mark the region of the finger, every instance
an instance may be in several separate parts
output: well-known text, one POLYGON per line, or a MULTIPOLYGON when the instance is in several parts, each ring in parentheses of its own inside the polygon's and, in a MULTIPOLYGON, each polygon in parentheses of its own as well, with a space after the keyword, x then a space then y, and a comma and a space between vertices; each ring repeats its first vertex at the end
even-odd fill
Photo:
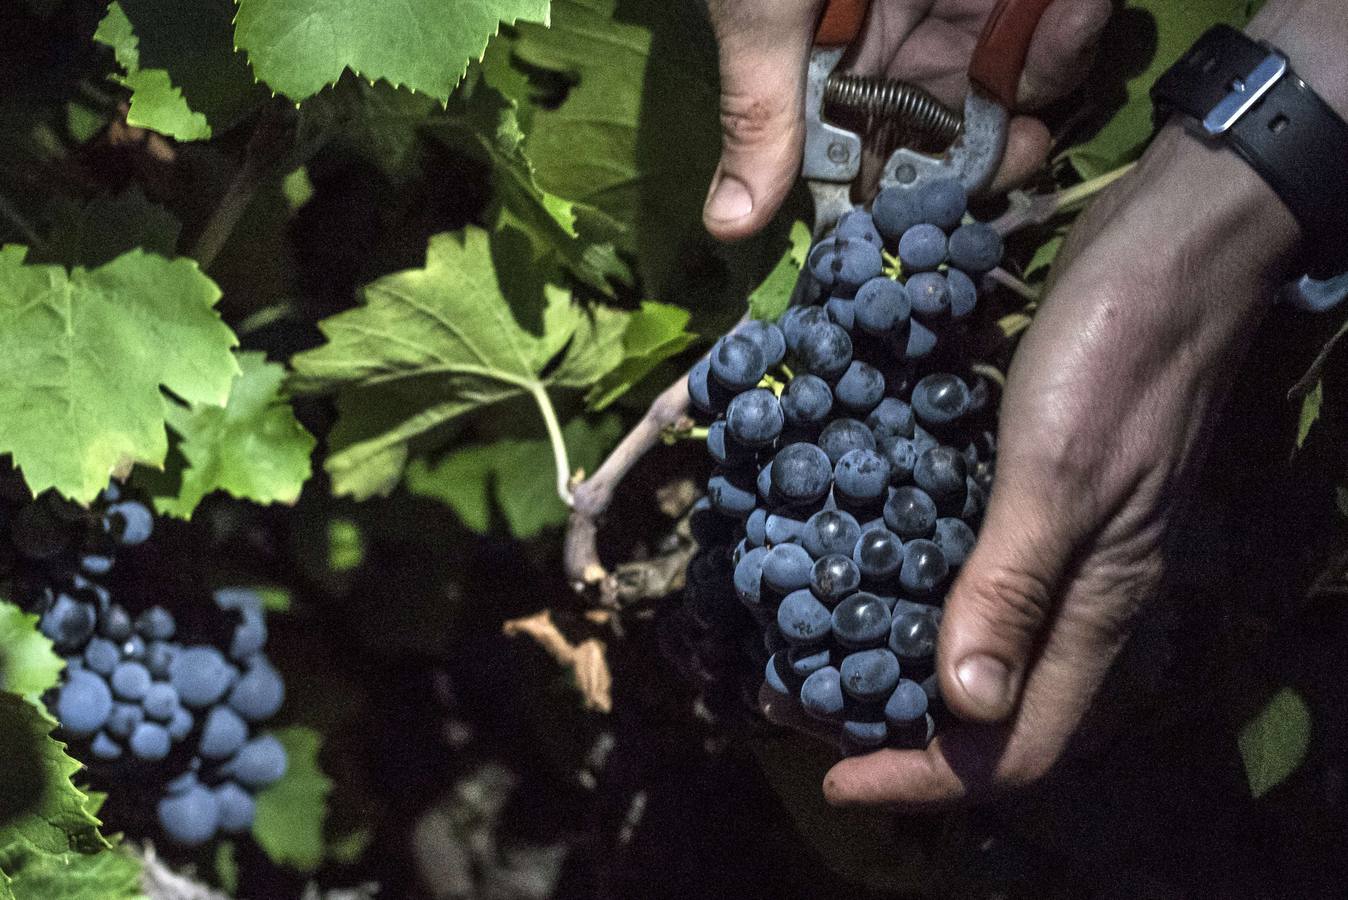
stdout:
POLYGON ((1018 104, 1024 108, 1037 108, 1058 99, 1076 87, 1088 71, 1101 34, 1112 12, 1110 0, 1056 0, 1045 12, 1032 38, 1017 95, 1018 104))
POLYGON ((722 0, 711 7, 718 43, 721 78, 722 155, 710 185, 702 215, 709 232, 723 241, 745 237, 761 229, 775 213, 798 175, 804 137, 803 114, 806 76, 813 29, 820 5, 818 0, 752 0, 740 4, 722 0))
POLYGON ((1038 119, 1028 116, 1014 116, 1009 123, 1006 149, 999 168, 989 189, 990 193, 998 194, 1023 183, 1042 169, 1046 163, 1052 146, 1052 137, 1046 125, 1038 119))
POLYGON ((1052 595, 1073 548, 1074 537, 1066 528, 1069 518, 1045 501, 1047 494, 1038 484, 1037 460, 1012 456, 1005 460, 993 489, 988 511, 979 540, 947 597, 937 651, 937 668, 943 700, 953 713, 969 721, 988 723, 1003 721, 1012 713, 1047 619, 1052 595))

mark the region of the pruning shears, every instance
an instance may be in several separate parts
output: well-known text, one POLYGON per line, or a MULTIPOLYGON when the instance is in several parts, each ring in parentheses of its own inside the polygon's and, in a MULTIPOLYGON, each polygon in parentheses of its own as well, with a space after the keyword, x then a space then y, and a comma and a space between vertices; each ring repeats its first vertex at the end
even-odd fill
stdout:
POLYGON ((1051 0, 998 0, 978 40, 968 70, 970 87, 960 115, 945 108, 919 88, 899 81, 842 75, 836 70, 851 42, 858 36, 868 10, 869 0, 828 0, 816 32, 809 63, 805 109, 806 132, 802 172, 815 201, 815 234, 817 238, 853 207, 850 190, 859 173, 865 136, 824 119, 826 105, 864 112, 868 128, 893 127, 947 138, 944 150, 933 154, 903 144, 889 154, 880 176, 880 187, 914 188, 934 179, 956 178, 972 196, 987 188, 1005 153, 1010 113, 1033 34, 1051 0))

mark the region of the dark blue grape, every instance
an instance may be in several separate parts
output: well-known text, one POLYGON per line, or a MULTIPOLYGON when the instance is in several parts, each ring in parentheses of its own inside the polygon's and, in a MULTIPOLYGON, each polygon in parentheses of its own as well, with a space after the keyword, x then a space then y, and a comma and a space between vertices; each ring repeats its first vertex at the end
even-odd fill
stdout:
POLYGON ((134 546, 144 543, 152 534, 154 521, 153 514, 144 504, 134 501, 125 501, 108 506, 107 516, 114 523, 119 543, 124 546, 134 546))
POLYGON ((912 723, 920 719, 926 714, 929 703, 927 694, 917 682, 907 679, 900 679, 884 705, 884 717, 889 724, 897 726, 912 723))
POLYGON ((971 275, 981 275, 996 267, 1000 262, 1003 251, 1002 237, 990 226, 980 221, 959 226, 949 237, 949 255, 951 264, 971 275))
POLYGON ((160 800, 157 807, 158 820, 165 833, 176 843, 185 847, 194 847, 205 843, 216 835, 220 816, 218 803, 213 793, 199 784, 194 784, 181 792, 168 795, 160 800))
POLYGON ((933 658, 936 650, 940 611, 936 608, 912 604, 903 611, 896 607, 887 646, 901 662, 907 664, 917 664, 929 661, 933 658))
POLYGON ((204 721, 198 751, 202 757, 208 760, 218 760, 228 758, 237 752, 247 738, 248 727, 245 721, 233 710, 225 706, 216 706, 211 709, 204 721))
POLYGON ((168 724, 168 731, 172 740, 179 741, 186 737, 194 725, 194 718, 189 710, 179 706, 174 712, 168 724))
POLYGON ((214 602, 222 609, 237 611, 245 614, 250 613, 260 614, 264 612, 264 604, 263 599, 259 592, 251 588, 233 586, 216 589, 213 593, 214 602))
POLYGON ((99 633, 110 640, 120 644, 130 638, 133 632, 133 620, 125 608, 117 604, 113 604, 101 615, 98 627, 99 633))
POLYGON ((948 291, 951 317, 957 320, 965 318, 974 312, 977 302, 977 287, 971 278, 961 270, 954 268, 950 268, 945 272, 948 291))
POLYGON ((265 734, 246 742, 234 757, 221 767, 221 773, 232 777, 244 786, 255 789, 261 789, 277 781, 284 775, 287 765, 287 756, 284 748, 274 736, 265 734))
POLYGON ((860 240, 874 245, 878 248, 882 246, 882 238, 873 221, 871 214, 863 210, 852 210, 842 215, 839 219, 834 231, 835 236, 844 238, 860 240))
POLYGON ((161 606, 156 605, 146 609, 137 617, 135 625, 137 631, 148 641, 166 641, 172 638, 176 628, 173 615, 161 606))
POLYGON ((742 538, 735 547, 732 553, 732 564, 737 565, 750 548, 747 542, 747 538, 742 538))
MULTIPOLYGON (((724 465, 732 461, 730 447, 734 446, 733 442, 728 442, 726 432, 726 424, 724 420, 717 420, 709 425, 706 442, 709 454, 716 463, 724 465)), ((740 461, 743 457, 736 453, 734 461, 740 461)))
POLYGON ((939 445, 921 453, 914 467, 913 478, 916 485, 932 497, 939 507, 945 498, 957 498, 962 506, 966 479, 968 475, 966 462, 960 452, 952 447, 939 445))
POLYGON ((920 272, 911 276, 905 284, 912 304, 912 315, 929 324, 938 323, 949 315, 951 307, 950 291, 945 276, 938 272, 920 272))
POLYGON ((147 646, 143 638, 139 635, 133 633, 121 646, 121 653, 124 660, 140 662, 144 660, 147 652, 147 646))
POLYGON ((765 665, 764 682, 772 691, 780 696, 794 698, 794 693, 787 684, 781 671, 783 667, 787 667, 785 650, 779 650, 772 654, 765 665))
POLYGON ((87 642, 94 632, 97 618, 93 605, 73 598, 68 594, 60 593, 51 606, 42 616, 39 623, 39 631, 52 641, 56 650, 67 653, 77 651, 87 642))
POLYGON ((166 728, 162 725, 150 722, 142 722, 133 730, 128 743, 132 753, 139 760, 150 762, 161 760, 168 755, 171 742, 166 728))
POLYGON ((772 462, 771 481, 773 492, 791 504, 818 501, 828 492, 832 478, 832 462, 826 452, 819 446, 803 443, 793 443, 779 450, 772 462))
POLYGON ((834 465, 847 453, 855 449, 875 450, 876 446, 875 438, 865 424, 853 418, 840 418, 831 422, 821 431, 818 441, 818 446, 826 455, 830 466, 834 465))
POLYGON ((55 712, 64 729, 73 736, 80 737, 91 735, 103 727, 112 712, 113 700, 108 685, 100 675, 84 670, 69 673, 57 696, 55 712))
POLYGON ((786 341, 787 349, 791 354, 798 354, 801 341, 807 331, 816 324, 824 324, 830 321, 823 307, 811 306, 797 306, 789 308, 783 315, 780 324, 786 341))
POLYGON ((874 450, 861 448, 849 451, 841 457, 834 469, 835 492, 843 501, 860 506, 877 503, 883 499, 891 479, 891 468, 885 457, 874 450))
POLYGON ((947 239, 945 234, 938 226, 922 222, 911 227, 901 235, 898 245, 898 256, 906 274, 936 269, 946 259, 947 249, 947 239))
POLYGON ((971 475, 966 481, 966 488, 965 501, 959 515, 967 523, 974 526, 980 520, 987 506, 987 498, 986 491, 971 475))
POLYGON ((882 438, 879 442, 878 451, 884 456, 890 467, 892 484, 901 485, 910 480, 918 457, 917 447, 911 438, 892 436, 882 438))
POLYGON ((830 263, 833 269, 834 278, 832 292, 839 295, 850 296, 866 281, 881 274, 884 263, 879 247, 867 241, 843 237, 835 238, 830 263))
POLYGON ((714 508, 722 514, 734 518, 746 518, 756 506, 757 498, 754 484, 750 476, 738 469, 727 468, 719 470, 709 479, 707 491, 714 508))
POLYGON ((834 392, 839 405, 854 415, 863 416, 871 412, 883 399, 885 388, 885 378, 879 370, 865 362, 854 360, 849 365, 835 387, 834 392))
POLYGON ((786 423, 793 426, 806 427, 819 425, 827 419, 833 404, 833 394, 827 383, 820 377, 807 373, 794 376, 788 383, 782 395, 780 402, 786 423))
POLYGON ((102 761, 113 761, 122 757, 123 751, 121 744, 104 732, 100 732, 94 736, 90 746, 91 752, 95 759, 102 761))
POLYGON ((731 391, 737 392, 747 390, 757 385, 766 373, 767 365, 762 351, 751 339, 732 333, 717 340, 709 356, 711 376, 720 384, 731 391))
POLYGON ((803 521, 779 514, 769 514, 765 522, 764 532, 767 544, 772 545, 780 543, 801 543, 806 525, 803 521))
POLYGON ((768 368, 778 365, 784 359, 786 351, 785 337, 778 325, 774 323, 760 320, 753 320, 739 327, 735 333, 752 341, 759 349, 768 368))
POLYGON ((888 607, 881 598, 874 594, 864 591, 853 594, 840 602, 832 612, 832 632, 838 643, 847 648, 862 649, 883 644, 888 635, 891 619, 888 607))
POLYGON ((845 511, 833 510, 822 510, 812 515, 806 522, 801 537, 801 542, 810 555, 817 558, 836 553, 850 554, 860 534, 860 527, 855 517, 845 511))
POLYGON ((284 684, 278 672, 265 659, 257 659, 240 677, 230 692, 228 702, 241 716, 250 721, 259 721, 270 717, 278 711, 284 700, 284 684))
POLYGON ((776 620, 778 628, 787 641, 794 645, 810 645, 818 643, 829 635, 831 628, 831 613, 808 589, 794 590, 784 598, 778 608, 776 620))
POLYGON ((120 652, 116 644, 104 638, 92 638, 86 646, 84 653, 84 660, 87 667, 94 672, 104 676, 109 676, 120 659, 120 652))
POLYGON ((831 297, 825 305, 830 321, 839 326, 850 333, 855 325, 855 308, 853 298, 831 297))
POLYGON ((144 709, 137 703, 113 703, 111 711, 107 719, 106 729, 109 734, 122 739, 128 738, 137 726, 144 721, 144 709))
POLYGON ((826 646, 803 646, 790 648, 787 658, 792 674, 799 678, 804 679, 830 663, 830 652, 826 646))
POLYGON ((767 542, 766 531, 766 522, 768 514, 766 509, 759 507, 754 510, 745 522, 745 534, 746 540, 751 547, 761 547, 767 542))
POLYGON ((900 665, 893 653, 883 647, 851 653, 844 658, 839 666, 842 688, 847 694, 858 701, 866 702, 880 700, 891 694, 900 679, 900 665))
POLYGON ((899 581, 904 589, 913 595, 924 596, 934 593, 940 586, 948 574, 949 568, 941 549, 932 540, 916 539, 907 543, 904 548, 904 559, 899 581))
POLYGON ((789 543, 775 546, 768 550, 763 562, 762 571, 764 584, 777 593, 784 595, 808 586, 813 560, 805 549, 799 545, 789 543))
POLYGON ((836 553, 818 558, 812 568, 810 590, 824 603, 831 606, 836 604, 859 589, 861 580, 861 570, 850 557, 836 553))
POLYGON ((871 720, 849 719, 843 723, 843 736, 845 745, 862 749, 868 749, 881 746, 888 739, 888 729, 885 721, 871 720))
POLYGON ((877 447, 883 444, 884 438, 893 436, 911 437, 914 429, 914 414, 911 406, 898 398, 885 397, 866 418, 865 422, 877 442, 877 447))
POLYGON ((808 372, 826 379, 834 379, 842 374, 852 360, 853 346, 847 331, 833 321, 809 326, 802 335, 796 352, 804 369, 808 372))
POLYGON ((872 215, 875 226, 885 240, 892 245, 896 244, 907 230, 924 220, 920 204, 913 190, 899 187, 887 187, 878 193, 872 205, 872 215))
POLYGON ((844 700, 838 668, 826 666, 817 670, 808 677, 800 687, 800 701, 805 712, 814 718, 827 721, 838 719, 843 714, 844 700))
POLYGON ((958 180, 951 178, 944 178, 921 183, 913 190, 922 221, 930 223, 948 232, 956 228, 959 224, 967 208, 968 198, 965 188, 958 180))
POLYGON ((141 702, 147 716, 152 719, 165 722, 171 720, 174 712, 179 706, 177 694, 172 685, 165 682, 153 682, 147 690, 141 702))
POLYGON ((884 520, 887 527, 905 541, 917 538, 927 538, 933 533, 937 516, 936 504, 926 492, 911 486, 902 486, 892 491, 884 507, 884 520))
POLYGON ((92 575, 104 575, 111 571, 114 560, 110 555, 102 554, 87 554, 80 557, 80 568, 86 573, 92 575))
POLYGON ((912 408, 919 421, 929 427, 940 427, 956 421, 968 411, 970 403, 970 391, 966 383, 956 375, 948 373, 929 374, 917 382, 912 391, 912 408))
POLYGON ((109 680, 114 694, 120 699, 130 701, 139 701, 144 697, 150 686, 152 679, 148 670, 142 663, 133 661, 123 661, 115 667, 109 680))
POLYGON ((155 641, 146 645, 145 664, 153 677, 162 679, 168 677, 168 671, 173 658, 179 649, 180 645, 159 641, 155 641))
POLYGON ((937 519, 932 541, 940 547, 949 567, 953 569, 960 567, 967 559, 975 544, 976 537, 972 528, 961 519, 950 517, 937 519))
POLYGON ((915 319, 910 322, 907 340, 904 351, 904 359, 910 361, 918 360, 927 357, 934 349, 937 342, 937 336, 933 331, 921 322, 915 319))
POLYGON ((780 435, 784 424, 783 410, 772 390, 756 388, 737 395, 729 404, 726 419, 726 432, 731 439, 744 447, 759 448, 769 445, 780 435))
POLYGON ((197 708, 209 706, 220 700, 232 684, 233 672, 220 651, 210 646, 193 646, 184 649, 173 658, 169 672, 170 681, 179 694, 180 701, 188 707, 197 708))
POLYGON ((807 258, 807 266, 811 274, 825 292, 831 291, 837 282, 837 273, 834 264, 837 256, 835 239, 831 237, 820 241, 814 245, 807 258))
POLYGON ((929 432, 924 429, 921 424, 915 425, 913 439, 920 455, 930 449, 939 446, 939 441, 929 432))
POLYGON ((705 414, 712 415, 724 411, 733 394, 717 382, 711 375, 709 358, 702 358, 690 369, 687 383, 690 399, 694 407, 705 414))
POLYGON ((856 563, 864 581, 873 586, 889 584, 898 572, 903 563, 904 553, 902 542, 896 535, 885 528, 874 528, 864 532, 857 542, 852 558, 856 563))
POLYGON ((219 809, 219 832, 230 834, 247 832, 252 826, 255 814, 255 802, 253 796, 235 782, 227 781, 215 787, 213 792, 219 809))
POLYGON ((911 301, 907 291, 903 285, 887 277, 879 277, 866 282, 858 291, 854 302, 855 320, 857 327, 870 334, 878 336, 891 335, 905 326, 911 313, 911 301))
POLYGON ((772 482, 772 462, 768 461, 759 471, 755 479, 755 487, 759 500, 763 503, 770 503, 774 500, 772 482))

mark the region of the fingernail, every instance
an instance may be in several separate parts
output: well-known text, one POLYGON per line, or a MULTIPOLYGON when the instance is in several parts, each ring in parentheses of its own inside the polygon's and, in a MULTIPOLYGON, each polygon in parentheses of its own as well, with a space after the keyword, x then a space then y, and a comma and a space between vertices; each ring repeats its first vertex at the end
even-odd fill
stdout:
POLYGON ((753 209, 753 199, 747 186, 735 176, 720 175, 705 205, 705 212, 708 218, 720 221, 735 221, 747 216, 753 209))
POLYGON ((967 697, 990 717, 1001 717, 1007 712, 1011 699, 1010 673, 1006 665, 996 658, 982 654, 975 654, 968 657, 957 667, 956 676, 967 697))

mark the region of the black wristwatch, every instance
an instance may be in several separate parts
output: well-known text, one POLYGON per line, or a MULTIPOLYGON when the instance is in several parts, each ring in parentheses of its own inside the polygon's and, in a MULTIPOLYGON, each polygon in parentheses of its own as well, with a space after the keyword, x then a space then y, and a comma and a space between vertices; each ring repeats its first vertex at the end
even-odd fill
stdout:
POLYGON ((1293 71, 1287 57, 1275 48, 1224 24, 1212 27, 1155 82, 1150 92, 1158 127, 1174 112, 1185 116, 1188 129, 1205 140, 1224 142, 1256 171, 1282 199, 1299 222, 1311 254, 1312 274, 1299 281, 1290 302, 1308 309, 1326 309, 1348 295, 1348 124, 1293 71))

